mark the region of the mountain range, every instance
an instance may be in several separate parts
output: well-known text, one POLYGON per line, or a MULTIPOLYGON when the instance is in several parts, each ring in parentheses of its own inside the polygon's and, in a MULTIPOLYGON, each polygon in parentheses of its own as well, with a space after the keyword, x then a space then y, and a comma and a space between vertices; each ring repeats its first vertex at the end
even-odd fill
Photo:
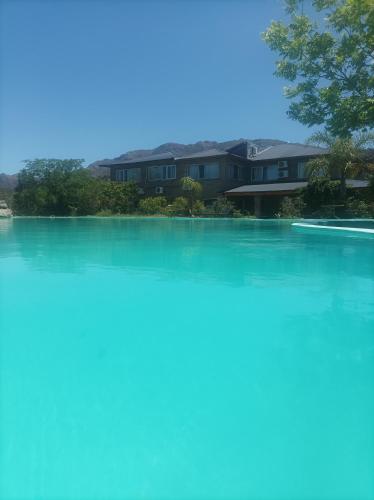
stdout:
MULTIPOLYGON (((260 150, 275 145, 284 144, 284 141, 273 139, 242 139, 231 140, 222 142, 212 141, 200 141, 192 144, 170 143, 163 144, 153 149, 141 149, 128 151, 115 158, 111 159, 98 160, 88 165, 87 169, 90 170, 94 177, 105 177, 109 173, 107 168, 97 166, 113 160, 127 160, 136 159, 155 154, 160 154, 169 152, 177 156, 185 156, 191 154, 205 151, 211 149, 218 149, 223 151, 245 140, 248 140, 256 145, 260 150)), ((0 188, 12 190, 17 186, 17 174, 8 174, 0 173, 0 188)))

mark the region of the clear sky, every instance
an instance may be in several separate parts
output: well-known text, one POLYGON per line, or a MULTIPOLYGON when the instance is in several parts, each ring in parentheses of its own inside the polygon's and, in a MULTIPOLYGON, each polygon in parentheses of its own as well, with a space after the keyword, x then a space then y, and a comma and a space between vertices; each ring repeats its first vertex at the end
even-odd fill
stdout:
POLYGON ((312 133, 307 128, 287 118, 288 101, 282 95, 283 82, 273 76, 275 56, 262 41, 260 35, 272 20, 283 17, 282 0, 165 0, 161 1, 93 0, 0 0, 0 51, 0 172, 15 173, 22 165, 22 160, 39 157, 84 158, 87 164, 95 160, 114 157, 131 149, 155 147, 166 142, 190 143, 200 140, 227 140, 237 138, 273 138, 302 142, 312 133))

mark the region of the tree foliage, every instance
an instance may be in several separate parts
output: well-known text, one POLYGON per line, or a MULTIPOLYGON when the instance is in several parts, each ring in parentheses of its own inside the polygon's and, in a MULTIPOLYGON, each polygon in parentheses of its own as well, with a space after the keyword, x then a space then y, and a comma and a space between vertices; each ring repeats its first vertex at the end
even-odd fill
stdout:
POLYGON ((318 132, 309 139, 310 143, 324 146, 328 148, 328 154, 309 161, 307 167, 311 178, 321 176, 340 179, 340 186, 341 196, 344 197, 346 193, 346 182, 347 178, 366 177, 373 171, 374 166, 368 154, 366 147, 374 144, 374 134, 370 132, 363 132, 355 134, 351 137, 337 138, 326 132, 318 132))
POLYGON ((138 205, 139 197, 138 187, 135 182, 120 182, 101 180, 99 185, 98 200, 100 210, 108 210, 115 214, 120 214, 133 213, 136 209, 138 205))
POLYGON ((184 216, 189 214, 189 200, 182 196, 180 196, 175 198, 175 199, 171 205, 170 209, 170 213, 171 215, 175 215, 184 216))
POLYGON ((182 177, 180 183, 181 181, 181 188, 185 191, 189 201, 189 210, 191 217, 193 214, 193 206, 197 199, 200 195, 202 191, 202 184, 195 180, 190 177, 182 177))
POLYGON ((326 177, 319 178, 317 177, 309 180, 308 185, 301 190, 301 197, 308 210, 313 213, 321 209, 321 207, 338 204, 340 201, 340 181, 336 180, 333 181, 326 177))
POLYGON ((17 187, 14 196, 14 208, 16 213, 22 215, 53 215, 57 216, 78 215, 89 215, 105 210, 115 213, 127 213, 135 210, 138 200, 138 189, 135 183, 119 183, 93 178, 89 172, 82 167, 83 160, 71 159, 34 159, 26 162, 25 168, 21 170, 17 187))
POLYGON ((164 214, 167 206, 167 201, 165 197, 161 196, 154 197, 147 197, 139 201, 139 211, 144 214, 150 215, 157 214, 164 214))
POLYGON ((82 168, 83 160, 77 159, 68 159, 64 160, 54 159, 37 159, 25 161, 26 165, 19 174, 17 187, 15 191, 14 200, 15 209, 17 213, 28 215, 68 215, 80 211, 81 195, 91 180, 88 172, 82 168))
POLYGON ((286 196, 283 199, 280 206, 280 211, 279 215, 283 218, 297 218, 302 217, 303 212, 305 205, 304 200, 300 197, 294 197, 294 198, 286 196))
POLYGON ((303 0, 286 0, 286 9, 290 22, 273 21, 262 37, 270 48, 279 55, 275 74, 292 83, 285 90, 285 96, 293 100, 287 112, 291 118, 309 126, 325 124, 327 130, 334 136, 345 137, 360 129, 368 129, 374 127, 374 66, 373 62, 374 32, 374 0, 313 0, 309 3, 314 11, 311 16, 307 15, 303 0))

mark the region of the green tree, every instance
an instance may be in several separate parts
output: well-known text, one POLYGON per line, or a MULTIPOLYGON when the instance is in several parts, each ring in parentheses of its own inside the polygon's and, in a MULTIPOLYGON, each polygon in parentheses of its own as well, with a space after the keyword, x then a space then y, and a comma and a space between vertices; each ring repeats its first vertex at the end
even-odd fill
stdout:
POLYGON ((134 182, 119 182, 103 180, 101 183, 101 187, 99 195, 99 209, 102 211, 110 210, 112 213, 119 214, 133 213, 137 207, 139 199, 139 190, 137 184, 134 182))
POLYGON ((189 200, 186 198, 182 196, 178 197, 176 197, 171 205, 170 209, 170 213, 173 215, 187 215, 190 213, 189 208, 189 200))
POLYGON ((12 190, 10 189, 4 188, 0 188, 0 200, 4 200, 9 208, 12 208, 13 204, 13 198, 14 194, 12 190))
POLYGON ((147 197, 139 201, 139 212, 150 215, 155 214, 161 214, 165 213, 165 210, 167 206, 167 201, 165 197, 161 196, 154 197, 147 197))
POLYGON ((188 199, 189 205, 189 213, 191 217, 193 214, 193 207, 195 202, 200 195, 202 191, 202 184, 195 180, 190 177, 182 177, 181 180, 181 184, 182 190, 186 192, 186 195, 188 199))
MULTIPOLYGON (((20 172, 17 185, 14 196, 14 207, 17 213, 28 215, 69 215, 73 213, 77 213, 81 210, 88 211, 81 202, 81 194, 84 189, 88 190, 88 185, 94 182, 89 173, 82 166, 83 160, 77 159, 36 159, 25 161, 26 165, 20 172)), ((92 195, 88 197, 92 200, 92 195)))
POLYGON ((293 198, 286 196, 281 202, 279 215, 283 218, 298 218, 302 217, 303 211, 305 205, 301 197, 297 197, 293 198))
POLYGON ((353 131, 372 128, 374 124, 374 76, 373 72, 374 22, 374 0, 311 0, 311 6, 315 13, 310 17, 306 14, 303 0, 286 0, 286 10, 289 17, 289 22, 274 21, 262 36, 269 47, 279 55, 275 75, 292 82, 291 86, 285 88, 285 96, 293 100, 287 113, 291 118, 309 126, 324 124, 326 128, 332 135, 343 137, 351 135, 353 131))
POLYGON ((211 207, 214 214, 224 216, 232 216, 235 210, 235 205, 229 200, 225 197, 221 197, 219 198, 213 202, 212 207, 211 207))
POLYGON ((366 148, 374 143, 374 134, 370 132, 363 132, 355 134, 351 137, 337 138, 326 132, 318 132, 309 139, 310 143, 324 146, 328 148, 328 154, 309 161, 307 166, 311 179, 322 175, 329 178, 335 178, 340 180, 340 193, 342 200, 346 195, 346 183, 347 179, 359 176, 368 176, 373 169, 373 166, 369 159, 366 148))
POLYGON ((318 177, 310 179, 307 186, 300 190, 302 199, 309 213, 315 213, 321 210, 321 207, 329 206, 338 204, 340 199, 340 181, 332 181, 326 177, 318 177))

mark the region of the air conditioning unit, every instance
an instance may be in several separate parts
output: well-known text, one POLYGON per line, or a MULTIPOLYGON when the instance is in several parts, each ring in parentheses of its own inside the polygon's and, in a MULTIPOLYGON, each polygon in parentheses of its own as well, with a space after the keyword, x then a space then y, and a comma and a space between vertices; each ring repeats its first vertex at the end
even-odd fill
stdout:
POLYGON ((144 193, 145 193, 143 188, 138 188, 138 194, 140 195, 144 195, 144 193))
POLYGON ((288 170, 279 170, 278 175, 279 178, 287 178, 288 176, 288 170))
POLYGON ((163 194, 164 192, 164 188, 161 186, 157 186, 155 189, 155 193, 158 194, 163 194))
POLYGON ((282 160, 278 162, 278 168, 282 169, 283 168, 288 168, 288 164, 287 160, 282 160))

